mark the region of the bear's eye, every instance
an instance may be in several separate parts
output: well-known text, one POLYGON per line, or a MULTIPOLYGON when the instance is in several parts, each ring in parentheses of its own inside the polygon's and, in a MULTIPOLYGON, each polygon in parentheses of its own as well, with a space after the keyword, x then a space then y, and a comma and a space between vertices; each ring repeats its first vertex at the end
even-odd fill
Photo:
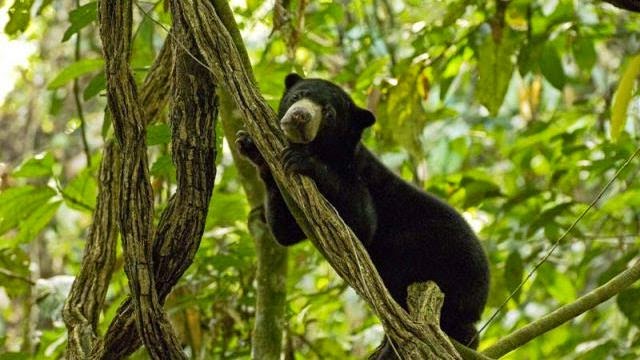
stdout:
POLYGON ((336 113, 335 109, 331 106, 329 105, 325 105, 322 110, 323 116, 325 119, 332 119, 335 117, 336 113))

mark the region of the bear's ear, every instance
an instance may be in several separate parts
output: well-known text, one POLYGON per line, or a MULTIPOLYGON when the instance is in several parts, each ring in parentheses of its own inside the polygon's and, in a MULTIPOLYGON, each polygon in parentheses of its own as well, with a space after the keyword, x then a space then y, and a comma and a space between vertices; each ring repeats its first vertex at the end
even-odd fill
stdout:
POLYGON ((285 77, 285 87, 287 91, 297 83, 303 79, 301 76, 296 73, 291 73, 285 77))
POLYGON ((354 114, 354 117, 359 124, 364 128, 368 127, 374 124, 375 122, 375 117, 372 112, 366 109, 356 107, 354 114))

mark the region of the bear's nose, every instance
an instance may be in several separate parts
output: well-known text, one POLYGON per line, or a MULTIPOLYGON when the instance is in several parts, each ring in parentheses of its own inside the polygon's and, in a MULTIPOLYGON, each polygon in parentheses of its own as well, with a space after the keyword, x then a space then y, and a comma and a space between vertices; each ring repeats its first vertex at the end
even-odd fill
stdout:
POLYGON ((300 109, 295 111, 288 114, 290 116, 285 117, 282 122, 282 125, 291 126, 298 126, 306 124, 311 118, 311 114, 303 109, 300 109))

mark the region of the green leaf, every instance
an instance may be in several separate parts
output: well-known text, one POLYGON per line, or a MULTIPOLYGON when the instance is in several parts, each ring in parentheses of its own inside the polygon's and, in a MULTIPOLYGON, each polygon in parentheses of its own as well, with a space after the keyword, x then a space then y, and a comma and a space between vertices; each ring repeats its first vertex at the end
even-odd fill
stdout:
POLYGON ((63 190, 65 203, 71 208, 82 211, 89 212, 96 206, 96 199, 98 192, 98 187, 95 179, 92 175, 90 169, 85 169, 69 183, 67 185, 63 190))
POLYGON ((86 87, 83 92, 83 99, 86 101, 92 98, 98 94, 102 91, 106 89, 106 77, 103 71, 92 78, 86 87))
POLYGON ((9 20, 5 26, 4 32, 9 35, 15 35, 20 32, 24 32, 27 28, 29 24, 30 20, 30 15, 31 9, 34 3, 34 0, 15 0, 12 6, 8 11, 9 16, 9 20))
POLYGON ((627 109, 632 96, 633 86, 640 72, 640 53, 630 60, 619 82, 614 98, 611 111, 611 136, 613 139, 617 139, 625 126, 627 114, 627 109))
POLYGON ((48 84, 47 89, 52 90, 61 87, 76 78, 86 74, 100 69, 103 67, 104 63, 103 59, 84 59, 74 63, 70 65, 64 69, 48 84))
POLYGON ((32 240, 46 227, 56 214, 58 209, 63 202, 59 200, 55 201, 49 202, 39 207, 29 214, 29 216, 19 224, 20 230, 14 240, 14 243, 24 243, 32 240))
POLYGON ((512 75, 514 68, 514 64, 512 58, 517 49, 517 44, 516 37, 509 31, 505 27, 502 38, 496 43, 493 36, 489 33, 485 35, 478 50, 478 80, 475 93, 479 102, 488 109, 491 115, 495 116, 498 112, 506 94, 512 75))
POLYGON ((147 126, 147 145, 150 146, 164 144, 169 144, 171 141, 171 131, 169 127, 166 123, 160 123, 156 124, 147 126))
POLYGON ((560 303, 568 303, 576 299, 576 292, 572 280, 562 272, 558 270, 548 263, 544 263, 538 270, 538 276, 544 285, 544 289, 556 300, 560 303))
POLYGON ((480 203, 485 199, 491 197, 495 197, 501 195, 500 188, 499 186, 491 181, 468 176, 464 176, 460 183, 460 185, 465 191, 464 207, 467 208, 478 205, 480 203))
POLYGON ((640 288, 630 288, 619 293, 617 297, 617 305, 620 310, 630 322, 637 326, 640 326, 640 306, 637 305, 640 304, 640 288))
POLYGON ((28 255, 19 247, 13 247, 0 249, 0 269, 5 271, 0 271, 0 282, 9 296, 13 298, 24 295, 31 285, 23 279, 28 279, 30 274, 29 267, 30 263, 28 255), (16 276, 7 276, 2 273, 8 273, 16 276))
POLYGON ((12 174, 15 177, 25 177, 30 178, 43 177, 47 177, 51 176, 53 172, 52 168, 55 162, 54 158, 49 152, 38 154, 22 163, 12 174))
MULTIPOLYGON (((513 250, 508 256, 505 264, 504 275, 505 282, 509 292, 515 291, 520 284, 522 280, 524 272, 524 266, 523 261, 520 254, 517 250, 513 250)), ((514 301, 519 302, 521 291, 517 291, 513 297, 514 301)))
POLYGON ((210 229, 215 226, 219 227, 226 226, 232 226, 240 219, 246 219, 248 211, 248 207, 245 196, 238 192, 231 193, 220 191, 215 191, 214 196, 218 205, 214 205, 212 201, 210 205, 205 228, 210 229))
POLYGON ((0 235, 5 233, 9 230, 17 227, 20 222, 49 201, 52 197, 56 195, 55 191, 47 187, 42 187, 24 186, 9 189, 0 193, 0 235))
POLYGON ((150 18, 145 16, 141 21, 139 26, 136 30, 135 37, 133 41, 131 63, 133 68, 138 68, 150 65, 153 61, 155 57, 155 51, 153 45, 153 40, 155 27, 155 23, 150 18))
POLYGON ((597 55, 594 48, 593 40, 589 38, 583 37, 579 37, 573 44, 573 50, 574 58, 579 67, 584 71, 590 71, 596 63, 597 59, 597 55))
POLYGON ((562 65, 560 57, 555 47, 551 44, 546 44, 543 48, 540 60, 540 69, 544 77, 557 89, 562 90, 566 82, 566 77, 562 65))
POLYGON ((82 29, 93 22, 97 20, 97 1, 92 1, 73 10, 69 14, 69 21, 71 24, 65 32, 63 37, 62 42, 66 42, 72 35, 78 33, 82 29))
POLYGON ((176 170, 173 164, 171 157, 167 155, 162 155, 155 161, 151 167, 150 172, 151 175, 157 177, 174 180, 175 176, 176 170))

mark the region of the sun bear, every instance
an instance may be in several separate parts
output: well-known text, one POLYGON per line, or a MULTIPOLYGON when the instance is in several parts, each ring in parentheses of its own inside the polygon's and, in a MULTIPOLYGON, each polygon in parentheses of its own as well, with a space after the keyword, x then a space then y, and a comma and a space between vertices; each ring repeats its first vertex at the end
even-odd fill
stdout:
MULTIPOLYGON (((383 281, 395 300, 406 309, 407 287, 413 283, 431 280, 436 282, 445 295, 441 316, 441 327, 444 332, 461 343, 476 348, 478 340, 474 323, 479 320, 488 296, 489 276, 487 258, 480 243, 467 223, 457 211, 439 199, 406 182, 386 168, 361 142, 362 132, 376 121, 372 112, 357 106, 346 92, 331 82, 320 79, 305 79, 294 73, 285 77, 285 92, 280 102, 278 114, 279 126, 290 143, 280 155, 286 172, 306 175, 315 181, 319 190, 335 208, 366 248, 383 281)), ((288 209, 265 161, 246 132, 239 132, 236 142, 239 151, 257 167, 267 190, 266 207, 266 220, 276 240, 283 245, 293 245, 307 238, 288 209)), ((395 358, 392 348, 387 343, 378 359, 395 358)))

